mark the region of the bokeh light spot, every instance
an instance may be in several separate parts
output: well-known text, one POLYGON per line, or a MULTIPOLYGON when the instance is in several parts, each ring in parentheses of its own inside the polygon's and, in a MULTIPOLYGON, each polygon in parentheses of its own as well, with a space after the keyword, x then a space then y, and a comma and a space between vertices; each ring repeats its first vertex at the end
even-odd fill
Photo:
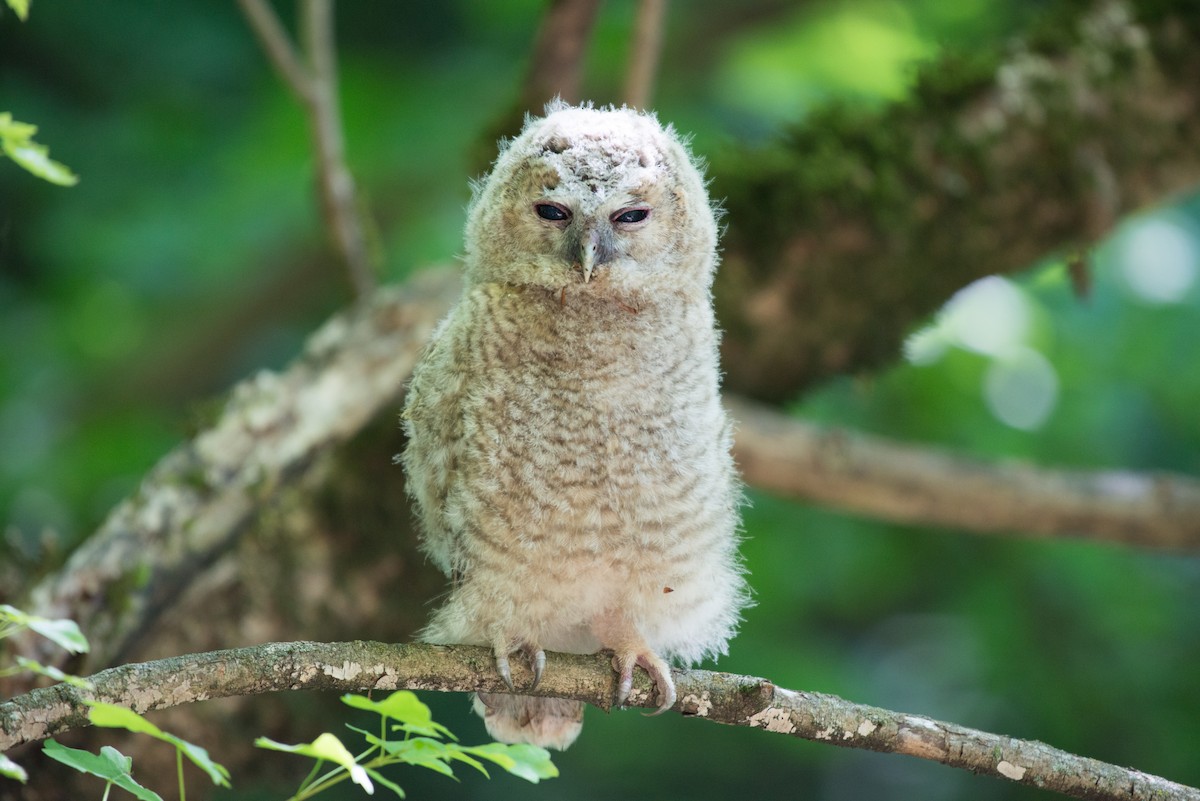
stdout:
POLYGON ((1158 216, 1139 223, 1124 237, 1120 250, 1121 272, 1128 288, 1141 300, 1155 304, 1180 303, 1195 284, 1200 266, 1200 245, 1196 231, 1170 217, 1158 216))
POLYGON ((988 407, 994 416, 1006 425, 1023 430, 1037 430, 1047 421, 1057 402, 1059 383, 1055 369, 1041 353, 1028 347, 1019 347, 992 361, 984 377, 984 396, 988 407))

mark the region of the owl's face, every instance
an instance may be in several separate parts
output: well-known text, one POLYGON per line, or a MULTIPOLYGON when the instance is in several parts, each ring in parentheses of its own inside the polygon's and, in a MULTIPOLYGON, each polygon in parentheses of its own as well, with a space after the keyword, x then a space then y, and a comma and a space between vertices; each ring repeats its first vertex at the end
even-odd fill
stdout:
POLYGON ((532 121, 502 153, 492 173, 482 182, 470 211, 467 232, 468 273, 473 279, 540 286, 554 290, 574 285, 593 292, 626 294, 643 290, 690 287, 708 290, 715 264, 716 226, 700 175, 679 139, 650 116, 627 110, 558 107, 542 119, 532 121))

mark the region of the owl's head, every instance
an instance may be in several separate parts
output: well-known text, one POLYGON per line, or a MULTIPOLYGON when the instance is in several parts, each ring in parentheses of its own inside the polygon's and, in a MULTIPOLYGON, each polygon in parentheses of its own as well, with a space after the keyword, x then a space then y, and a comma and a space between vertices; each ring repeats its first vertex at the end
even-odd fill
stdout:
POLYGON ((682 140, 671 128, 662 126, 653 115, 625 108, 573 107, 553 102, 544 117, 529 119, 520 135, 505 145, 490 174, 476 185, 466 228, 466 261, 469 280, 541 286, 555 291, 572 285, 591 292, 624 294, 663 290, 709 291, 716 262, 717 225, 701 173, 682 140))

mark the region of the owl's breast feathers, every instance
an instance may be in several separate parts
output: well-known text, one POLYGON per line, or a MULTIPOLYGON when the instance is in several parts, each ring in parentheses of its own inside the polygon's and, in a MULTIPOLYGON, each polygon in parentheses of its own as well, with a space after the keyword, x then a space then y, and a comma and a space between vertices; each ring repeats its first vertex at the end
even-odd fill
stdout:
POLYGON ((719 402, 715 335, 710 307, 681 295, 637 299, 637 311, 603 293, 570 290, 564 295, 537 288, 483 283, 468 290, 415 375, 406 414, 412 440, 405 458, 411 475, 420 476, 426 486, 414 492, 426 524, 426 548, 443 569, 463 572, 507 549, 517 556, 552 547, 560 557, 604 553, 613 562, 636 562, 652 552, 670 552, 689 536, 732 538, 739 492, 729 454, 729 427, 719 402))

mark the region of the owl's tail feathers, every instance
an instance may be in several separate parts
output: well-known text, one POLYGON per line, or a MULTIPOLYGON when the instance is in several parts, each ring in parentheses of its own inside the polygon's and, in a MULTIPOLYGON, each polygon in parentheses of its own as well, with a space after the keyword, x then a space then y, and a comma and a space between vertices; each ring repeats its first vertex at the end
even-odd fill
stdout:
POLYGON ((543 747, 564 750, 572 744, 581 732, 583 717, 583 702, 570 700, 502 694, 477 693, 473 703, 474 709, 483 719, 488 732, 494 739, 507 743, 527 743, 543 747))

